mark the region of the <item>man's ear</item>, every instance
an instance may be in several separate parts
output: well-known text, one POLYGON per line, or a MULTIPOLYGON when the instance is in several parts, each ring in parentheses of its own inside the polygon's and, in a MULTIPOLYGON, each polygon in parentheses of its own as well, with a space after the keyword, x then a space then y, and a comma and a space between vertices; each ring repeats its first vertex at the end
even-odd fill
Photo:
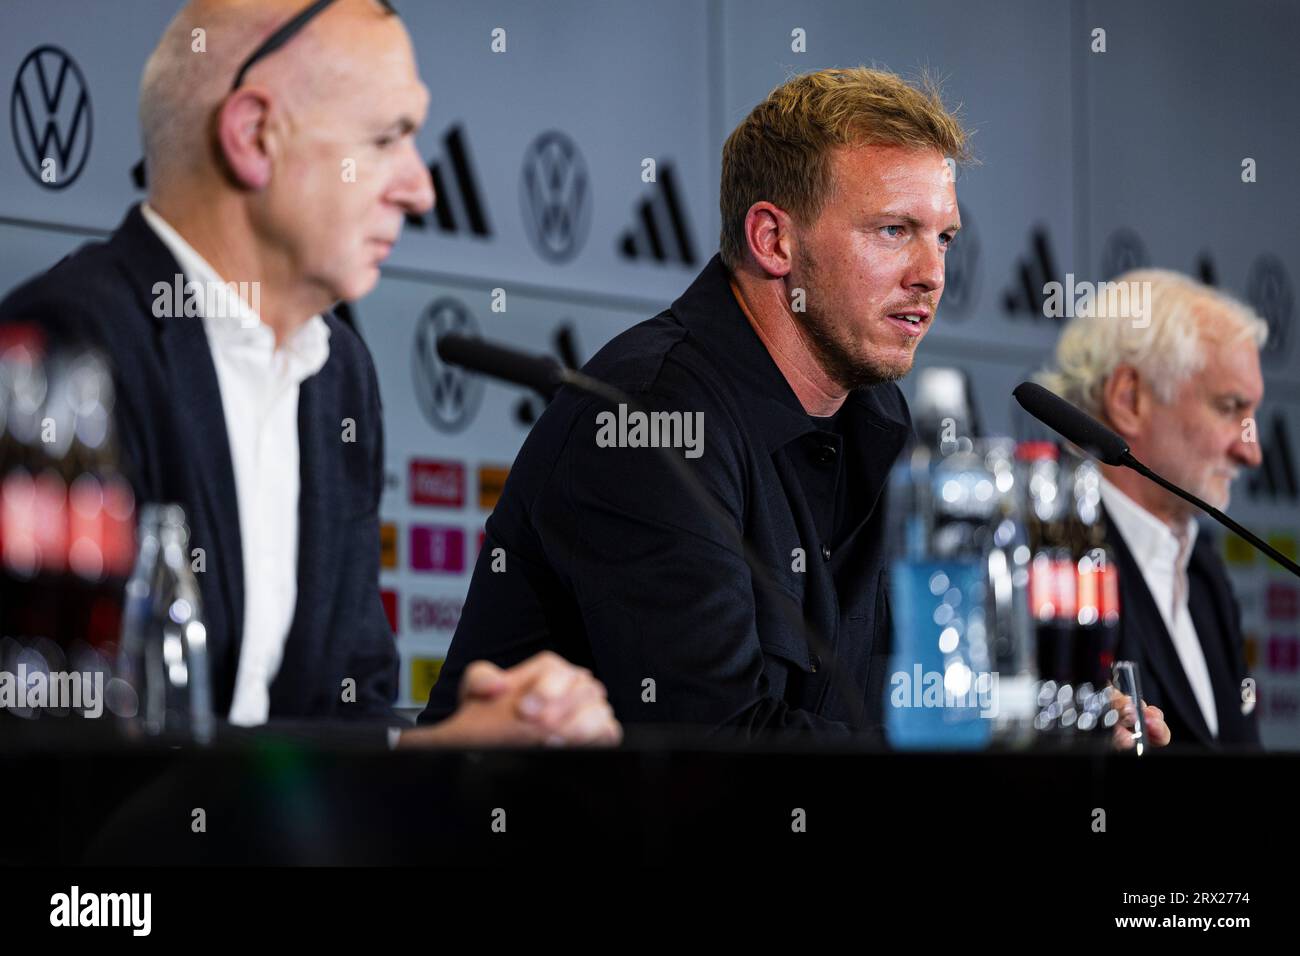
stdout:
POLYGON ((270 106, 270 99, 265 93, 255 88, 241 88, 226 99, 216 114, 215 121, 219 158, 225 169, 238 186, 252 190, 262 190, 270 183, 272 168, 271 158, 267 149, 266 120, 270 106))
POLYGON ((1131 366, 1121 363, 1109 376, 1103 386, 1101 401, 1103 415, 1111 428, 1130 442, 1142 432, 1145 419, 1148 413, 1149 398, 1144 391, 1139 373, 1131 366))
POLYGON ((770 202, 761 201, 752 205, 747 213, 744 225, 744 234, 749 251, 759 267, 771 278, 782 278, 790 273, 793 261, 793 238, 791 216, 770 202))

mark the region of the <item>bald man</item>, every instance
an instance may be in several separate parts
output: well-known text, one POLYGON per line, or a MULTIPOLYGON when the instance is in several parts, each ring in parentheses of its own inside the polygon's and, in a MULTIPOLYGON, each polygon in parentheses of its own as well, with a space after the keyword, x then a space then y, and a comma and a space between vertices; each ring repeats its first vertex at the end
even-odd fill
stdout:
MULTIPOLYGON (((254 726, 275 718, 352 718, 396 724, 397 656, 378 590, 378 507, 383 484, 382 418, 374 364, 358 334, 331 315, 331 305, 369 293, 408 213, 425 213, 435 202, 430 177, 413 143, 429 103, 406 31, 388 4, 374 0, 198 0, 185 6, 166 29, 144 70, 139 107, 150 191, 107 242, 87 245, 0 302, 0 321, 36 322, 57 342, 92 343, 107 352, 116 370, 118 433, 124 467, 140 501, 179 502, 189 518, 192 546, 204 549, 206 569, 199 575, 207 617, 214 704, 232 723, 254 726)), ((481 662, 461 680, 457 711, 436 726, 401 731, 401 743, 585 743, 618 741, 620 733, 598 681, 553 654, 542 654, 506 671, 481 662)))

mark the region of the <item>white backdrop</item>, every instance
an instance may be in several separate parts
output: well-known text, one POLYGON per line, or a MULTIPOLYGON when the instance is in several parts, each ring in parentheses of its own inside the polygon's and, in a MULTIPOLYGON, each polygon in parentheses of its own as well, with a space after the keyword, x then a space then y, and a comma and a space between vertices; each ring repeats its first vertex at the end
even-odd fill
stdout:
MULTIPOLYGON (((1044 361, 1059 327, 1021 302, 1021 273, 1038 285, 1050 278, 1100 279, 1127 265, 1145 263, 1204 274, 1265 312, 1276 332, 1265 362, 1267 398, 1259 417, 1266 472, 1239 487, 1231 512, 1294 554, 1300 523, 1295 442, 1300 435, 1300 352, 1293 294, 1300 260, 1290 236, 1299 191, 1287 159, 1297 154, 1297 78, 1293 58, 1300 13, 1288 3, 1118 3, 778 2, 446 3, 401 2, 433 100, 419 147, 440 175, 440 215, 406 229, 377 289, 353 309, 376 360, 385 402, 388 486, 383 503, 392 565, 382 572, 403 656, 402 702, 418 704, 450 639, 491 499, 480 494, 512 460, 538 407, 517 389, 467 380, 420 359, 420 336, 462 324, 488 336, 585 360, 613 334, 669 304, 716 249, 719 154, 722 140, 758 99, 793 72, 868 62, 911 75, 927 67, 944 79, 948 101, 961 104, 981 164, 960 173, 958 189, 967 231, 950 256, 948 291, 920 363, 959 365, 971 375, 985 429, 1021 435, 1028 426, 1013 416, 1009 388, 1044 361), (528 200, 526 169, 562 177, 558 207, 572 227, 538 235, 539 208, 528 200), (1256 160, 1257 182, 1241 182, 1241 161, 1256 160), (647 157, 659 164, 656 184, 640 178, 647 157), (506 312, 492 312, 492 289, 506 292, 506 312), (495 28, 505 29, 506 52, 490 49, 495 28), (1106 52, 1091 51, 1097 28, 1105 30, 1106 52)), ((11 92, 0 152, 0 287, 7 288, 117 223, 141 193, 129 173, 140 156, 135 110, 140 67, 177 4, 171 0, 6 0, 0 11, 0 78, 11 92), (53 114, 76 178, 52 190, 26 171, 34 150, 16 95, 37 96, 28 56, 43 44, 51 80, 65 55, 72 64, 53 114)), ((1230 548, 1268 744, 1300 746, 1300 589, 1257 558, 1230 548)))

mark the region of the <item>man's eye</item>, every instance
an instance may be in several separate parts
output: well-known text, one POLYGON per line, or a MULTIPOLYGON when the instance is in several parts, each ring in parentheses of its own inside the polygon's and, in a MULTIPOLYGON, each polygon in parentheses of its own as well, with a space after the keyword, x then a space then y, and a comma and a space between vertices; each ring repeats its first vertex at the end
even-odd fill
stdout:
POLYGON ((396 138, 389 136, 382 136, 375 141, 376 146, 382 149, 386 148, 396 142, 396 138))
POLYGON ((888 225, 881 228, 881 231, 889 238, 897 238, 905 228, 903 225, 888 225), (898 232, 888 232, 891 230, 898 230, 898 232))
POLYGON ((944 233, 940 235, 941 245, 946 248, 951 245, 955 238, 955 235, 948 233, 944 233))

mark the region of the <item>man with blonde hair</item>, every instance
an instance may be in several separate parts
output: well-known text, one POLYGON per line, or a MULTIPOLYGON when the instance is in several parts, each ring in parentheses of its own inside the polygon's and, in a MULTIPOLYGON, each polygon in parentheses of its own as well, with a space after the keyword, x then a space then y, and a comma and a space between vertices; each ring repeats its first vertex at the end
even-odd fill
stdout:
POLYGON ((721 250, 670 309, 614 338, 585 369, 629 393, 649 412, 702 420, 702 442, 676 451, 726 513, 727 529, 693 501, 664 455, 632 427, 612 446, 609 407, 563 389, 531 430, 494 512, 443 674, 422 719, 440 719, 454 705, 456 676, 477 656, 505 666, 544 647, 591 667, 605 684, 619 720, 737 731, 744 736, 784 730, 839 737, 880 728, 889 625, 881 494, 892 465, 912 434, 906 403, 894 382, 910 370, 918 345, 934 321, 944 284, 944 257, 960 226, 952 165, 966 156, 966 134, 931 87, 918 88, 887 72, 855 67, 798 75, 773 91, 733 132, 722 151, 721 250), (739 541, 742 535, 767 581, 759 581, 739 541))
MULTIPOLYGON (((1258 353, 1267 336, 1267 324, 1237 300, 1177 273, 1154 269, 1129 272, 1112 281, 1144 293, 1128 300, 1148 302, 1142 309, 1113 314, 1103 296, 1067 324, 1056 347, 1055 368, 1039 377, 1043 384, 1100 420, 1126 439, 1136 459, 1220 510, 1228 507, 1231 484, 1243 468, 1256 467, 1261 459, 1252 419, 1265 391, 1258 353)), ((1200 530, 1191 505, 1129 469, 1103 465, 1102 496, 1110 544, 1119 568, 1121 584, 1121 627, 1117 657, 1139 661, 1146 700, 1163 712, 1175 746, 1258 745, 1254 689, 1246 672, 1239 611, 1224 569, 1208 534, 1200 530)))
MULTIPOLYGON (((107 242, 84 247, 0 302, 0 321, 36 322, 56 341, 92 342, 113 359, 123 463, 140 501, 179 502, 207 559, 199 578, 206 620, 216 714, 242 726, 278 719, 336 719, 391 724, 390 741, 403 723, 393 710, 398 682, 397 654, 378 591, 379 507, 384 467, 380 400, 373 362, 360 336, 330 313, 334 302, 359 298, 372 289, 407 214, 426 212, 434 202, 431 180, 413 141, 430 102, 406 30, 385 0, 193 0, 173 18, 144 69, 139 106, 150 192, 107 242)), ((507 672, 481 661, 468 670, 445 721, 432 727, 406 729, 403 743, 614 743, 620 732, 596 680, 552 654, 540 654, 507 672)))

